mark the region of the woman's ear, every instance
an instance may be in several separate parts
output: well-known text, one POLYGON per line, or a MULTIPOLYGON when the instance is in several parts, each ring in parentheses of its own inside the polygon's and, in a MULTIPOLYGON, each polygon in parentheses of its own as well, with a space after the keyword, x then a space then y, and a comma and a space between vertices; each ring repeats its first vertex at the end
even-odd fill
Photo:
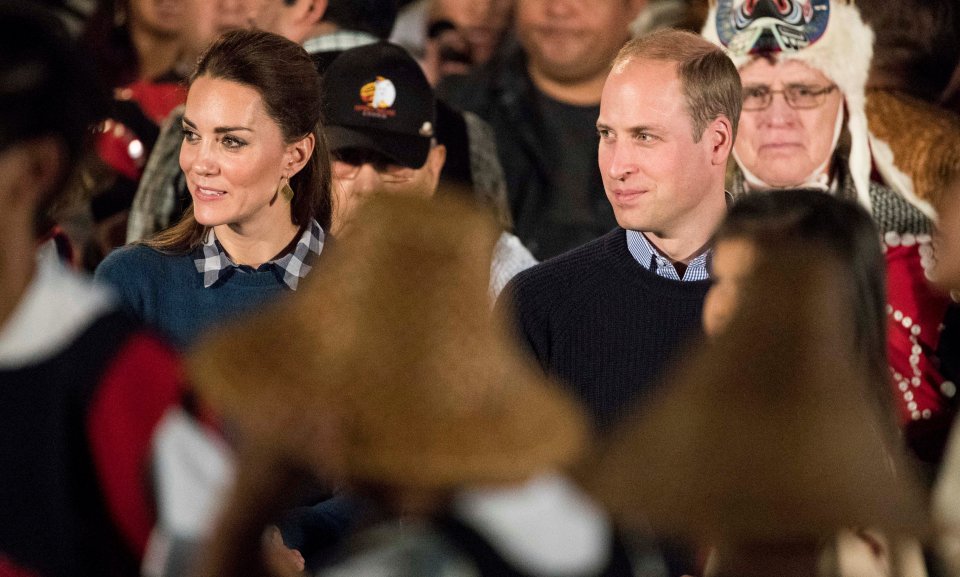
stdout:
POLYGON ((300 171, 309 161, 313 154, 316 142, 315 134, 311 133, 303 138, 287 146, 286 156, 284 166, 284 173, 289 179, 300 171))

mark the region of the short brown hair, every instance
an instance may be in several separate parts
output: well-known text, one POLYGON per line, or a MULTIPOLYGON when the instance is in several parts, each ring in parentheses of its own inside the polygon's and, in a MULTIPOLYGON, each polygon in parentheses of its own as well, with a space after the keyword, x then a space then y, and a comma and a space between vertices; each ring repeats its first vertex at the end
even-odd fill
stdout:
POLYGON ((694 142, 699 142, 708 124, 720 116, 728 118, 732 125, 732 135, 735 140, 742 104, 742 87, 739 74, 734 64, 721 49, 700 36, 688 31, 669 29, 663 29, 631 40, 624 45, 613 61, 613 68, 625 66, 630 61, 644 59, 676 63, 682 91, 686 99, 687 110, 692 122, 694 142))

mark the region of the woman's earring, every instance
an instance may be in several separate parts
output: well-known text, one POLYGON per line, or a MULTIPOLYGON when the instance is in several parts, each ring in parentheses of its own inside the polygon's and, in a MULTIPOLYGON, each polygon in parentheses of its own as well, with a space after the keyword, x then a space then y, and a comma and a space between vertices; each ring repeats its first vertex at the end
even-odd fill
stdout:
POLYGON ((294 192, 289 183, 289 178, 284 178, 281 185, 278 190, 279 195, 287 202, 291 202, 294 196, 294 192))

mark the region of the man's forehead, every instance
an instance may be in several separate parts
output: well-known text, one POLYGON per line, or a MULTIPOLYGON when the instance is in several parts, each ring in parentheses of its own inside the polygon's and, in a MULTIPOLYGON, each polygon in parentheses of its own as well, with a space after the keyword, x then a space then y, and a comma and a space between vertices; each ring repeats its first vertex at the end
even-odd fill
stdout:
POLYGON ((753 81, 765 81, 775 79, 797 82, 812 82, 827 83, 831 80, 817 69, 795 59, 779 59, 773 62, 763 58, 759 58, 752 61, 740 69, 741 77, 745 83, 753 81))

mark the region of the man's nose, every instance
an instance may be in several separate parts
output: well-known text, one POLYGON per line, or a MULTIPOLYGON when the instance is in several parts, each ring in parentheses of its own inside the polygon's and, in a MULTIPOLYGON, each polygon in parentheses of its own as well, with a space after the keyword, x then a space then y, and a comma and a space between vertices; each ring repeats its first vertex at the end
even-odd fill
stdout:
POLYGON ((612 151, 610 151, 610 163, 607 171, 609 176, 617 180, 623 180, 637 171, 635 159, 626 146, 614 145, 612 151))

